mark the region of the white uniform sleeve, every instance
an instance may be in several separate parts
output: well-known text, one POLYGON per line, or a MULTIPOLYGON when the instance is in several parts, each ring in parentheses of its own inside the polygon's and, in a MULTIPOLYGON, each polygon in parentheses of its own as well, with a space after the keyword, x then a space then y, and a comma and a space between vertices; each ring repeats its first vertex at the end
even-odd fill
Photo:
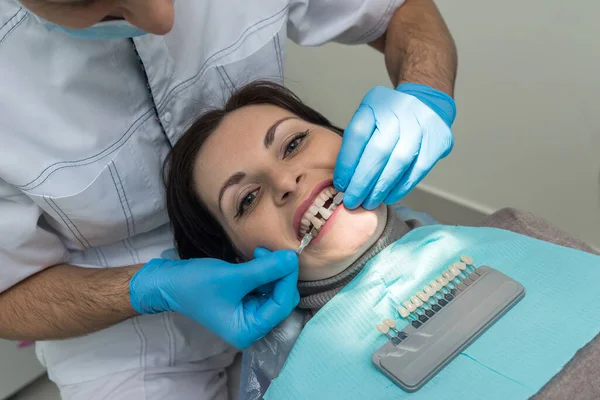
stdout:
POLYGON ((363 44, 376 40, 384 34, 392 16, 405 0, 290 0, 288 24, 288 37, 298 44, 308 46, 320 45, 330 41, 346 44, 363 44))
POLYGON ((42 210, 28 197, 4 181, 0 179, 0 293, 26 278, 48 267, 68 261, 69 253, 58 237, 49 228, 45 228, 42 216, 42 210))

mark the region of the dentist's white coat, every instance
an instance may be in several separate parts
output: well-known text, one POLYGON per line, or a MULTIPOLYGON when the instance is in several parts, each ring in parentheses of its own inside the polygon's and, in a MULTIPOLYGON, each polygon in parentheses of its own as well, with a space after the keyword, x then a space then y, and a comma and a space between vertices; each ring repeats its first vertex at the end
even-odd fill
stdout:
MULTIPOLYGON (((286 36, 303 45, 316 45, 331 41, 353 44, 370 42, 383 34, 392 15, 404 0, 177 0, 174 31, 163 37, 147 35, 132 40, 98 41, 76 39, 56 30, 51 30, 15 0, 0 1, 0 292, 48 266, 64 263, 103 268, 143 263, 173 246, 164 204, 161 168, 166 155, 192 119, 211 106, 222 104, 236 87, 260 77, 282 82, 286 36)), ((204 399, 227 398, 225 368, 231 364, 235 351, 203 328, 177 314, 136 317, 99 332, 75 339, 37 343, 38 355, 61 390, 64 399, 204 399)))

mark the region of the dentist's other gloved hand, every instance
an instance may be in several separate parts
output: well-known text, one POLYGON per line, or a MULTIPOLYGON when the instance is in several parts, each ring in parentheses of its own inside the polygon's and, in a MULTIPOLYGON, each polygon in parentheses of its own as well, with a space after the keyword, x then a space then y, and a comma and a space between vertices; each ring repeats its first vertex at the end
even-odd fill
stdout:
POLYGON ((150 261, 135 274, 130 283, 130 296, 132 305, 136 311, 142 314, 151 314, 163 312, 178 312, 206 327, 232 345, 240 349, 244 349, 262 337, 287 317, 299 302, 299 294, 297 289, 298 273, 298 259, 295 251, 287 250, 272 252, 258 248, 255 252, 255 259, 246 263, 232 264, 216 259, 200 259, 182 260, 154 259, 150 261), (261 293, 256 292, 256 288, 262 288, 261 293))
POLYGON ((452 98, 446 94, 425 85, 407 83, 399 86, 396 90, 383 87, 375 87, 367 93, 344 133, 343 141, 334 172, 334 184, 337 189, 345 192, 344 203, 346 207, 353 209, 361 205, 367 209, 374 209, 383 202, 389 205, 398 202, 423 179, 440 159, 449 154, 453 146, 453 137, 451 129, 456 113, 455 104, 452 98))

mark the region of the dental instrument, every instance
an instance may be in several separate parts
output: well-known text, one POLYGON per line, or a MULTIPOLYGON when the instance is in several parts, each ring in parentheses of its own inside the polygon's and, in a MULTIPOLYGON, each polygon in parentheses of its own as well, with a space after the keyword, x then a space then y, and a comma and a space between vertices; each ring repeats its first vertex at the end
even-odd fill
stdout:
POLYGON ((313 228, 311 231, 302 238, 300 245, 297 251, 296 252, 298 256, 299 256, 307 245, 311 242, 314 237, 318 232, 316 228, 313 228))
POLYGON ((403 330, 397 331, 395 320, 385 319, 382 324, 377 325, 377 330, 387 336, 389 340, 372 354, 372 360, 376 367, 406 392, 414 392, 418 390, 525 296, 525 290, 522 285, 500 272, 488 266, 475 267, 473 258, 461 255, 461 261, 453 264, 408 300, 403 302, 396 308, 401 318, 409 322, 403 330), (389 335, 390 329, 397 335, 389 335))
MULTIPOLYGON (((321 228, 324 223, 319 220, 320 224, 318 227, 316 226, 312 228, 310 232, 304 235, 300 243, 299 247, 296 251, 298 257, 302 252, 314 238, 318 233, 319 229, 321 228)), ((326 209, 329 214, 327 217, 327 220, 330 216, 334 209, 342 203, 344 195, 343 192, 338 192, 333 198, 332 204, 326 209)))

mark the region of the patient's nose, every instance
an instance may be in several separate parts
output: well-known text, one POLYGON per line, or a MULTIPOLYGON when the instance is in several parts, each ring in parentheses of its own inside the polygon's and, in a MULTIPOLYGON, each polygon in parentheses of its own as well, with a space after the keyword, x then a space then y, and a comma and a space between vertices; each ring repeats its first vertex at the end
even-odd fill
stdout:
POLYGON ((292 198, 299 193, 299 188, 302 184, 304 180, 304 173, 281 173, 278 180, 275 184, 275 202, 279 205, 283 205, 292 198))

